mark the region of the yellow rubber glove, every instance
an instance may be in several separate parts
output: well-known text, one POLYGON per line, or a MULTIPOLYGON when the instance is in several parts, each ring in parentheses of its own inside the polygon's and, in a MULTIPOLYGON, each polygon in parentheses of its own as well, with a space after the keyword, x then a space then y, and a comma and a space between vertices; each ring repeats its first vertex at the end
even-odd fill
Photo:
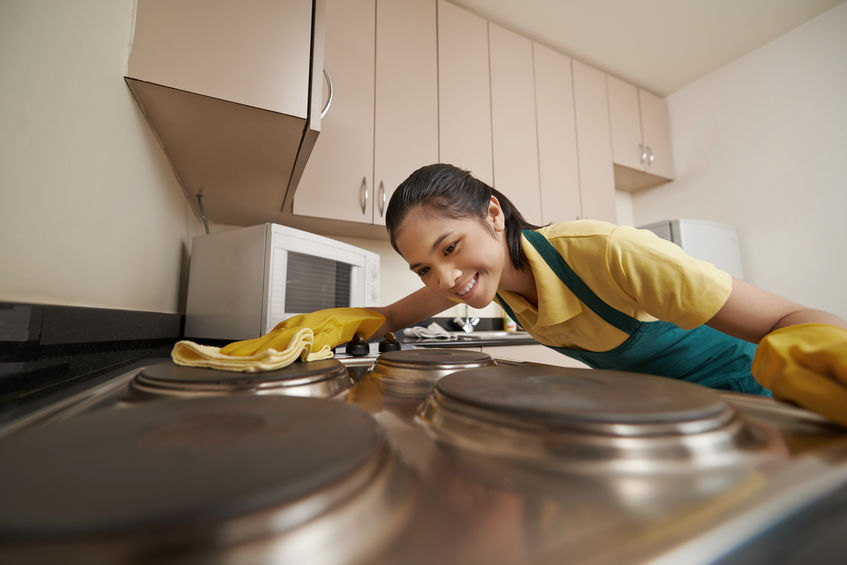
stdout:
POLYGON ((332 357, 333 347, 351 340, 357 331, 364 340, 370 338, 385 322, 384 316, 378 312, 361 308, 334 308, 298 315, 279 323, 267 334, 258 338, 234 342, 220 348, 198 344, 184 340, 176 343, 171 354, 174 362, 181 365, 245 372, 265 371, 282 368, 298 360, 311 361, 332 357))
POLYGON ((810 323, 781 328, 766 335, 759 343, 752 366, 752 373, 758 382, 773 392, 775 398, 790 401, 818 413, 839 424, 847 427, 847 329, 828 324, 810 323))
POLYGON ((384 316, 377 312, 362 308, 333 308, 297 315, 279 323, 267 334, 258 338, 230 343, 221 349, 222 354, 236 356, 250 356, 267 349, 284 350, 294 335, 303 328, 310 328, 314 333, 313 351, 330 350, 340 344, 350 341, 357 331, 363 340, 370 338, 385 322, 384 316))

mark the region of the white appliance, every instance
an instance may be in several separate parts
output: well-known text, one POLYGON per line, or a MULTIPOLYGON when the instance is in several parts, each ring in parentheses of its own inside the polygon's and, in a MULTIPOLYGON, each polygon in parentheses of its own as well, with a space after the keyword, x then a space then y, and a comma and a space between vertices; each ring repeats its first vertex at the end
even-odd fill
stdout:
POLYGON ((707 261, 736 278, 743 279, 743 271, 738 236, 736 230, 731 226, 709 221, 689 219, 674 219, 660 221, 638 227, 652 231, 662 238, 677 244, 690 256, 707 261))
POLYGON ((189 338, 206 338, 230 340, 250 339, 266 334, 279 322, 297 314, 333 307, 363 307, 379 305, 379 255, 364 249, 312 233, 280 225, 269 223, 194 237, 192 245, 186 314, 185 336, 189 338))

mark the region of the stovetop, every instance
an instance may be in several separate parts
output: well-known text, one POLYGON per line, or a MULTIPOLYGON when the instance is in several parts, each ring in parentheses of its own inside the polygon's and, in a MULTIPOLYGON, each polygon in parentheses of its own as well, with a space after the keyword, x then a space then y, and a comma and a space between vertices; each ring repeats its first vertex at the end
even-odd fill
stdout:
MULTIPOLYGON (((185 563, 430 563, 465 564, 654 562, 659 563, 731 563, 741 547, 779 548, 779 540, 762 539, 772 527, 814 509, 847 484, 847 434, 809 412, 763 398, 711 391, 661 378, 639 387, 627 382, 622 396, 610 391, 612 375, 589 370, 556 368, 529 363, 504 362, 436 376, 426 391, 398 394, 384 374, 371 370, 377 355, 336 360, 349 374, 349 387, 320 399, 303 389, 299 396, 243 392, 189 398, 133 392, 132 383, 144 369, 167 365, 167 359, 151 359, 89 389, 0 427, 0 460, 16 462, 0 470, 7 494, 0 518, 0 545, 45 560, 60 554, 65 562, 111 562, 116 556, 185 563), (48 468, 27 474, 26 456, 39 461, 51 454, 48 468), (685 400, 667 409, 669 396, 679 384, 685 400), (640 414, 626 408, 628 400, 643 408, 640 414), (16 507, 29 511, 15 520, 16 507), (221 498, 229 504, 205 506, 221 498)), ((810 541, 823 530, 818 526, 797 536, 810 541)))

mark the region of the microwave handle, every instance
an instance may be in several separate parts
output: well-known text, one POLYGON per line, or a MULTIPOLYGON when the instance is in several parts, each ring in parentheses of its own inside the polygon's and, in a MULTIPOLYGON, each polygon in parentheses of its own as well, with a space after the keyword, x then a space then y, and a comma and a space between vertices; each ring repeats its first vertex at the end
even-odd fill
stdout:
POLYGON ((363 176, 360 188, 360 204, 363 215, 366 213, 369 196, 369 192, 367 186, 367 178, 363 176))

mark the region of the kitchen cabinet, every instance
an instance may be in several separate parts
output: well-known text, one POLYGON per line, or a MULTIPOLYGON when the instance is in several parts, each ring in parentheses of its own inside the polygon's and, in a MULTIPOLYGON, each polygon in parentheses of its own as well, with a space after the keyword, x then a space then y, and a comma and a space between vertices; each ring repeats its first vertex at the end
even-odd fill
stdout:
POLYGON ((511 200, 529 222, 540 224, 542 219, 539 180, 532 44, 530 40, 489 21, 489 44, 490 56, 493 174, 494 186, 511 200))
POLYGON ((543 223, 571 220, 582 217, 579 173, 578 168, 571 58, 533 41, 533 54, 537 125, 539 182, 540 186, 541 219, 543 223))
POLYGON ((577 157, 580 179, 581 212, 583 218, 603 220, 615 223, 617 217, 614 178, 611 150, 611 139, 605 73, 574 59, 572 63, 574 100, 578 150, 577 157))
POLYGON ((374 176, 376 188, 374 207, 374 223, 384 225, 385 208, 393 190, 418 167, 438 162, 437 20, 436 15, 436 0, 378 0, 377 7, 374 176))
POLYGON ((657 185, 672 180, 674 175, 671 153, 668 113, 665 101, 659 97, 625 82, 615 77, 606 76, 607 82, 611 128, 612 154, 617 189, 632 191, 657 185))
POLYGON ((452 164, 470 171, 475 177, 490 185, 493 183, 491 115, 488 32, 488 24, 486 20, 444 0, 438 0, 438 74, 439 104, 439 162, 452 164))
MULTIPOLYGON (((384 224, 385 207, 393 189, 417 167, 438 161, 438 118, 436 20, 436 0, 330 0, 327 5, 325 58, 334 89, 332 105, 322 123, 322 131, 294 198, 293 215, 376 225, 384 224)), ((319 229, 328 225, 322 222, 314 225, 319 229)), ((346 230, 342 227, 335 230, 341 234, 346 230)))
POLYGON ((322 2, 257 0, 236 3, 217 3, 213 10, 202 0, 157 1, 138 0, 135 18, 134 39, 128 62, 126 81, 164 150, 184 191, 198 215, 201 210, 196 197, 201 195, 207 218, 222 223, 244 225, 272 221, 283 205, 288 192, 297 182, 320 129, 320 95, 310 84, 319 84, 323 55, 323 34, 322 2))
MULTIPOLYGON (((322 121, 322 131, 304 171, 294 198, 293 213, 297 214, 357 222, 373 223, 373 184, 375 36, 375 0, 328 0, 326 5, 324 57, 332 85, 332 103, 322 121)), ((324 97, 329 100, 329 82, 323 81, 325 91, 324 97)))

